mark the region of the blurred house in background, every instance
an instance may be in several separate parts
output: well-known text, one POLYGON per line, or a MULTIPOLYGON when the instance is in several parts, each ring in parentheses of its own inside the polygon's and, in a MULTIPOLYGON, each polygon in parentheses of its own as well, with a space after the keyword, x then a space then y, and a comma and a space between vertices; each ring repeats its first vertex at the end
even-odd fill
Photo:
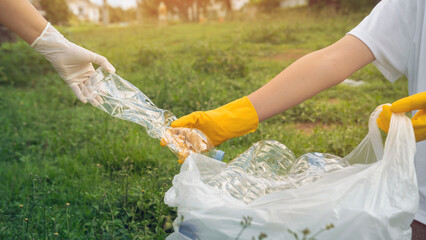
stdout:
POLYGON ((288 8, 302 6, 307 6, 308 4, 308 0, 282 0, 280 3, 280 7, 283 8, 288 8))
POLYGON ((93 3, 89 0, 67 0, 68 6, 70 10, 79 20, 95 22, 96 23, 100 22, 101 14, 101 7, 93 3))

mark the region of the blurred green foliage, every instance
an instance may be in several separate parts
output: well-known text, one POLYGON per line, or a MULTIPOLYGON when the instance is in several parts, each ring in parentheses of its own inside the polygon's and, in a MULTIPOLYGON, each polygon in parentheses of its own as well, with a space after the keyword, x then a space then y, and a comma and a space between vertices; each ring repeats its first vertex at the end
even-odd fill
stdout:
POLYGON ((381 0, 336 0, 340 6, 340 9, 343 11, 349 12, 360 11, 370 10, 381 0))
POLYGON ((216 11, 209 11, 208 9, 212 7, 212 5, 216 4, 220 4, 222 8, 226 11, 231 15, 232 5, 231 0, 217 0, 214 2, 207 0, 142 0, 144 1, 138 0, 137 3, 143 17, 146 18, 152 18, 157 19, 158 15, 158 7, 161 2, 165 4, 167 8, 168 13, 176 14, 179 16, 179 20, 186 22, 190 21, 198 22, 202 13, 204 17, 217 19, 216 11), (192 20, 189 12, 192 12, 192 20))
POLYGON ((22 41, 14 43, 3 43, 0 47, 0 85, 31 86, 35 84, 33 75, 41 75, 46 73, 52 70, 50 63, 46 60, 39 54, 32 49, 28 44, 22 41))
POLYGON ((194 71, 210 74, 219 74, 221 73, 232 79, 245 77, 247 74, 247 63, 239 52, 233 49, 223 50, 211 48, 207 48, 209 49, 202 50, 198 52, 198 57, 195 61, 193 65, 194 71))
POLYGON ((266 26, 258 26, 248 33, 246 37, 248 41, 255 43, 264 43, 275 44, 279 45, 285 43, 293 43, 299 40, 296 35, 297 29, 293 27, 280 25, 275 25, 271 24, 266 26))
POLYGON ((112 23, 131 22, 136 20, 136 12, 135 8, 124 9, 120 7, 113 7, 108 5, 109 22, 112 23))
POLYGON ((54 24, 67 24, 69 19, 70 18, 72 14, 69 9, 68 7, 68 3, 64 0, 41 0, 39 1, 40 5, 45 12, 46 13, 44 17, 50 22, 54 24))
MULTIPOLYGON (((381 0, 308 0, 308 4, 309 8, 316 10, 323 8, 333 8, 338 11, 343 12, 361 12, 370 10, 381 0)), ((257 7, 260 11, 267 12, 276 11, 285 0, 251 0, 250 3, 253 6, 257 7)))
POLYGON ((142 46, 136 55, 135 68, 140 69, 141 66, 144 67, 154 64, 157 60, 161 60, 164 56, 165 54, 165 50, 159 47, 149 46, 142 46))
POLYGON ((281 0, 250 0, 250 5, 254 6, 263 12, 268 12, 273 11, 279 8, 281 3, 281 0))

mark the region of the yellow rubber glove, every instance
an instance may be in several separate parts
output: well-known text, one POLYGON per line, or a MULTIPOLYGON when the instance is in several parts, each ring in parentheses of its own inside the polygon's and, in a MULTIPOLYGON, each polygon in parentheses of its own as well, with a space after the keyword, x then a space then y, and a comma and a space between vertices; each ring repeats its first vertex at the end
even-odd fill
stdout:
POLYGON ((207 136, 213 146, 216 146, 231 138, 241 136, 253 132, 257 129, 259 122, 257 112, 247 97, 243 97, 216 109, 208 111, 197 111, 183 117, 175 121, 171 125, 171 127, 176 128, 180 127, 185 128, 194 128, 199 130, 207 136))
POLYGON ((392 112, 399 113, 407 112, 417 110, 419 110, 411 119, 413 126, 416 139, 417 143, 421 141, 426 140, 426 92, 422 92, 408 97, 403 98, 392 103, 391 107, 386 105, 382 107, 382 112, 377 120, 378 125, 383 131, 388 132, 392 112))

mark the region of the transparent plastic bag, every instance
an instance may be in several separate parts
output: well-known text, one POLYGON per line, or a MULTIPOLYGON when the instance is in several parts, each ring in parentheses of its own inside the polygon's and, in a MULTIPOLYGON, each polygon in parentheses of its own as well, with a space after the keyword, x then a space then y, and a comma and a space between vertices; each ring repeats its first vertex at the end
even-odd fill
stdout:
POLYGON ((177 119, 173 113, 167 110, 158 108, 143 92, 127 81, 116 74, 110 74, 100 68, 90 77, 90 91, 92 94, 89 98, 94 99, 98 103, 96 107, 114 117, 136 123, 144 127, 150 137, 158 139, 167 145, 170 150, 183 160, 193 153, 205 153, 209 156, 218 160, 222 160, 224 153, 214 148, 207 137, 201 132, 196 129, 184 128, 170 128, 170 124, 177 119))
POLYGON ((198 154, 191 155, 182 166, 179 174, 174 177, 172 186, 165 195, 165 204, 178 209, 178 215, 174 223, 174 232, 167 239, 237 239, 251 239, 265 232, 269 239, 295 239, 295 233, 301 240, 306 233, 306 240, 315 235, 314 239, 343 239, 347 240, 372 239, 411 239, 411 230, 410 226, 418 207, 418 191, 414 166, 415 138, 410 119, 403 114, 393 114, 388 135, 384 147, 376 121, 381 110, 380 106, 370 117, 368 134, 353 152, 343 158, 351 165, 324 174, 317 180, 305 182, 299 186, 266 194, 248 203, 236 198, 219 188, 207 184, 209 180, 227 170, 226 164, 198 154), (241 233, 243 217, 252 219, 249 225, 241 233))

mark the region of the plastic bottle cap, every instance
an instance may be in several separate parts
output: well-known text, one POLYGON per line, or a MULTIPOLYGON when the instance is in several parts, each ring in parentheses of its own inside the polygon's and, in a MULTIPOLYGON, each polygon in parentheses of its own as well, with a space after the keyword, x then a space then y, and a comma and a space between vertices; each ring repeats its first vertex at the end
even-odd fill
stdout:
POLYGON ((217 150, 214 158, 217 160, 222 161, 225 154, 225 152, 221 150, 217 150))

